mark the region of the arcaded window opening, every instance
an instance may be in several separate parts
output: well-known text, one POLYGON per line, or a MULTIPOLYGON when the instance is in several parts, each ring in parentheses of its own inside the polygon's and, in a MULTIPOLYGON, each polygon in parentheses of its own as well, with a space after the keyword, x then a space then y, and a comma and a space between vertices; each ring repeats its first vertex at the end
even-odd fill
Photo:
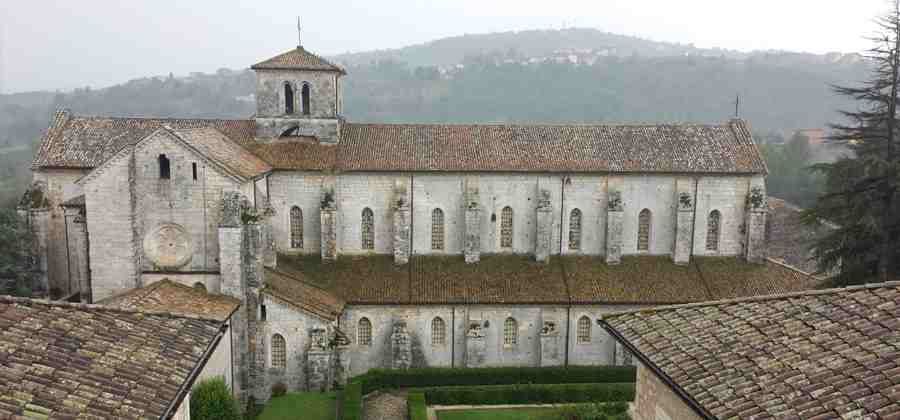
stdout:
POLYGON ((273 368, 282 369, 286 368, 286 346, 285 339, 279 334, 273 334, 271 342, 271 362, 273 368))
POLYGON ((590 319, 586 316, 582 316, 578 321, 577 326, 577 343, 589 343, 591 340, 591 323, 590 319))
POLYGON ((441 345, 445 344, 446 334, 446 325, 442 318, 438 317, 435 317, 432 322, 432 345, 441 345))
POLYGON ((582 225, 582 212, 578 209, 573 209, 570 215, 569 232, 569 250, 581 250, 582 225))
POLYGON ((501 214, 501 227, 500 231, 501 237, 501 242, 500 244, 501 248, 512 248, 513 244, 513 211, 511 207, 507 206, 502 209, 501 214))
POLYGON ((648 251, 649 249, 651 222, 652 215, 650 209, 643 209, 639 214, 638 224, 637 245, 637 251, 648 251))
POLYGON ((371 345, 372 339, 372 325, 368 318, 363 317, 359 320, 357 333, 358 337, 358 344, 362 346, 367 346, 371 345))
POLYGON ((504 325, 504 345, 514 345, 517 343, 518 329, 517 322, 514 318, 510 317, 505 320, 504 325))
POLYGON ((192 176, 194 181, 198 180, 198 169, 197 164, 196 162, 192 162, 192 176))
POLYGON ((170 165, 170 161, 165 154, 160 154, 158 158, 159 174, 159 179, 170 179, 171 177, 170 165))
POLYGON ((719 251, 719 244, 721 220, 721 213, 717 210, 713 210, 709 215, 708 219, 706 243, 706 249, 710 251, 719 251))
POLYGON ((293 206, 290 211, 290 232, 291 248, 298 249, 303 248, 303 221, 302 210, 297 206, 293 206))
POLYGON ((286 82, 284 85, 285 112, 287 114, 294 114, 294 94, 293 89, 290 84, 286 82))
POLYGON ((301 90, 301 95, 302 111, 303 115, 310 115, 311 112, 310 107, 310 87, 308 83, 303 83, 301 90))
POLYGON ((368 207, 363 209, 361 220, 361 248, 365 250, 374 250, 374 215, 372 210, 368 207))
POLYGON ((444 214, 442 210, 438 208, 435 208, 432 213, 432 229, 431 246, 432 250, 444 250, 445 245, 444 224, 444 214))
POLYGON ((193 286, 193 288, 205 292, 207 291, 206 286, 201 282, 195 282, 193 286))

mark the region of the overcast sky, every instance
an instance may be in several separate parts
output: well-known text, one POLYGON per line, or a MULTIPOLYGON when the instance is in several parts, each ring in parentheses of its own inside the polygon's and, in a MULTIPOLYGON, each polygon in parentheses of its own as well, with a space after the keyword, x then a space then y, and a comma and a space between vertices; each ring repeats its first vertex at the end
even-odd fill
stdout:
POLYGON ((138 77, 169 74, 184 75, 193 71, 210 72, 222 67, 241 68, 296 46, 296 16, 301 15, 305 47, 322 55, 400 47, 448 36, 512 30, 570 27, 587 27, 657 40, 742 50, 777 49, 817 52, 855 52, 869 46, 863 37, 873 32, 872 19, 888 5, 885 0, 441 0, 351 0, 329 1, 289 0, 144 0, 4 0, 0 16, 0 93, 107 86, 138 77))

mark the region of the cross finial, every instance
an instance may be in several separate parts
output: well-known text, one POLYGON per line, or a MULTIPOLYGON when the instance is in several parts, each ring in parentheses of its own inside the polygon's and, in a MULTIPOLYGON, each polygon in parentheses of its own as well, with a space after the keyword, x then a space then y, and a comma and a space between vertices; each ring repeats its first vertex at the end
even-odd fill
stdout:
POLYGON ((739 118, 739 114, 740 98, 739 94, 736 95, 735 106, 735 113, 734 118, 739 118))
POLYGON ((297 19, 297 23, 298 39, 298 47, 300 47, 302 45, 301 40, 301 33, 300 18, 298 15, 297 19))

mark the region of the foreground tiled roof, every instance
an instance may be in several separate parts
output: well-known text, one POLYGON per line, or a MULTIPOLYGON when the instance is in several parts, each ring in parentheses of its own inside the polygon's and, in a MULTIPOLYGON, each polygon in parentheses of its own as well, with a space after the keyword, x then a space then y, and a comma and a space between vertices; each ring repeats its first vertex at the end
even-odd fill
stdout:
POLYGON ((90 169, 98 166, 124 148, 135 144, 164 125, 176 130, 211 127, 216 129, 232 140, 244 146, 252 144, 255 133, 255 122, 251 120, 176 119, 88 117, 72 116, 68 111, 60 111, 56 115, 49 130, 44 136, 32 162, 32 167, 71 168, 90 169))
POLYGON ((168 279, 164 279, 141 288, 131 289, 121 294, 107 298, 97 303, 102 305, 124 309, 191 315, 206 319, 213 319, 225 322, 239 306, 241 301, 231 297, 215 293, 208 293, 204 290, 180 284, 168 279))
POLYGON ((191 373, 203 360, 204 354, 221 339, 221 322, 161 314, 122 310, 94 305, 64 304, 0 296, 0 418, 158 419, 165 415, 169 406, 177 407, 193 379, 191 373))
POLYGON ((712 418, 725 419, 769 418, 802 419, 849 418, 870 419, 900 419, 900 283, 887 284, 762 297, 661 308, 604 316, 604 326, 637 351, 644 362, 659 370, 670 385, 681 389, 712 418))
POLYGON ((221 166, 227 171, 242 178, 253 179, 272 170, 271 166, 245 148, 232 141, 220 131, 212 127, 203 127, 201 128, 185 128, 174 130, 173 133, 199 152, 203 156, 207 157, 221 166))
MULTIPOLYGON (((255 120, 215 120, 76 117, 61 111, 44 137, 33 161, 33 167, 95 168, 124 147, 134 144, 163 125, 180 132, 201 128, 213 128, 275 169, 290 170, 377 171, 476 171, 660 173, 765 173, 766 167, 744 121, 736 120, 720 125, 465 125, 342 124, 339 145, 321 144, 313 138, 295 138, 266 142, 254 139, 255 120)), ((196 131, 199 140, 216 138, 214 131, 196 131)), ((257 162, 247 167, 257 170, 261 167, 257 162)))
MULTIPOLYGON (((284 277, 278 281, 292 280, 307 283, 328 292, 350 304, 663 304, 694 302, 771 293, 780 293, 812 289, 818 286, 819 280, 795 270, 773 262, 760 265, 749 264, 735 257, 695 258, 689 266, 677 266, 666 256, 640 256, 624 257, 622 265, 608 266, 600 257, 553 257, 549 264, 537 263, 528 255, 484 255, 478 264, 466 264, 461 256, 414 256, 406 266, 395 266, 391 255, 361 256, 342 256, 334 263, 323 263, 318 255, 279 255, 278 270, 284 277)), ((303 299, 302 293, 298 293, 296 299, 303 299)))
POLYGON ((344 70, 317 55, 310 52, 301 46, 251 66, 252 70, 302 70, 325 71, 332 71, 344 74, 344 70))
POLYGON ((738 119, 722 125, 436 125, 366 124, 345 124, 342 128, 339 166, 343 170, 479 171, 628 172, 731 173, 765 173, 766 167, 745 123, 738 119))

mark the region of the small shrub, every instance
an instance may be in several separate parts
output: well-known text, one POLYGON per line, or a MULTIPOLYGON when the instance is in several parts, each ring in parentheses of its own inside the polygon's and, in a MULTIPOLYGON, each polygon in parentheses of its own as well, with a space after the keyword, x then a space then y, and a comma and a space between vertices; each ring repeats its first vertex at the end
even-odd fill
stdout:
POLYGON ((414 392, 408 394, 407 409, 408 407, 408 416, 410 420, 428 420, 426 400, 424 394, 414 392))
POLYGON ((280 382, 273 384, 271 388, 271 397, 273 398, 280 397, 285 395, 287 391, 286 385, 283 383, 280 382))
POLYGON ((358 382, 350 382, 345 388, 343 393, 342 412, 342 416, 343 420, 359 420, 363 417, 361 416, 362 408, 362 385, 358 382))
POLYGON ((238 405, 229 388, 226 384, 223 378, 219 377, 202 381, 194 387, 191 393, 190 406, 190 415, 193 420, 241 420, 241 417, 238 405))
POLYGON ((598 384, 537 384, 515 385, 459 386, 416 388, 410 391, 423 393, 428 404, 449 405, 488 405, 511 404, 566 403, 587 403, 595 401, 614 402, 626 402, 634 400, 634 383, 600 383, 598 384))

